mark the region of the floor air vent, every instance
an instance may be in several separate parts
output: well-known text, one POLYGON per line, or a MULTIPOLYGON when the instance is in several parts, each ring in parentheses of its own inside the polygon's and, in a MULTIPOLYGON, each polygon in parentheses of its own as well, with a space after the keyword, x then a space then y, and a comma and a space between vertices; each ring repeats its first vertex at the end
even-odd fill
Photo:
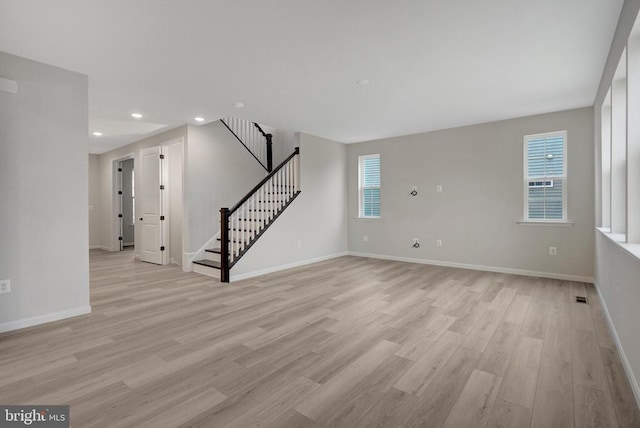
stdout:
POLYGON ((576 302, 579 303, 588 304, 588 301, 586 297, 580 296, 576 296, 576 302))

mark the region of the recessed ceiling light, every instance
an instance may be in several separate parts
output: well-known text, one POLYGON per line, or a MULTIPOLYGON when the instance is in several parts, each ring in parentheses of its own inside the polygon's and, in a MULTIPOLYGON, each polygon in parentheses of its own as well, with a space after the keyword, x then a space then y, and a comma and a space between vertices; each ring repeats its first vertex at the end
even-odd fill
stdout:
POLYGON ((357 81, 357 84, 362 85, 362 86, 370 84, 370 80, 368 79, 362 79, 357 81))
POLYGON ((143 117, 143 115, 139 113, 132 113, 131 116, 132 117, 136 119, 139 119, 143 117))
POLYGON ((193 119, 197 122, 204 122, 205 120, 205 118, 201 117, 196 117, 193 119))
POLYGON ((99 137, 103 135, 103 133, 98 131, 94 131, 92 134, 97 137, 99 137))
POLYGON ((244 107, 244 103, 242 102, 236 102, 234 105, 235 108, 242 108, 244 107))

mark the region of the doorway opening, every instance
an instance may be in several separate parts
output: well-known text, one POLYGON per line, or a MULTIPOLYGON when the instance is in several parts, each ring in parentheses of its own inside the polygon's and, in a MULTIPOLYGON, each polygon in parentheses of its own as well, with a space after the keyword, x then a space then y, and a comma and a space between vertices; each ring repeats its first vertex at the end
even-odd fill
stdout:
POLYGON ((134 163, 134 159, 129 159, 119 162, 119 174, 122 176, 120 181, 121 185, 119 197, 120 200, 119 209, 120 229, 122 238, 121 243, 121 250, 125 248, 132 249, 135 247, 135 186, 134 163))
POLYGON ((117 242, 117 249, 121 251, 126 249, 132 251, 135 247, 135 199, 134 156, 130 155, 123 158, 119 159, 113 161, 114 175, 114 198, 115 218, 116 222, 114 231, 117 242))

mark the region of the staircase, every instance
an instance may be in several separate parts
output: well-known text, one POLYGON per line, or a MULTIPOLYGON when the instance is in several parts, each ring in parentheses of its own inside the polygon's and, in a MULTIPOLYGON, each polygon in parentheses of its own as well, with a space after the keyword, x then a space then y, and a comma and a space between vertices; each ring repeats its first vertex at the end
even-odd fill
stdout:
POLYGON ((235 137, 252 155, 263 167, 268 172, 272 172, 272 134, 265 133, 258 123, 232 117, 228 117, 220 120, 224 125, 235 137))
POLYGON ((217 239, 218 245, 204 250, 204 259, 194 261, 194 272, 218 278, 223 282, 229 282, 231 269, 300 193, 299 166, 299 147, 278 166, 271 171, 271 134, 265 134, 257 124, 233 118, 221 120, 233 134, 270 173, 233 207, 220 209, 220 233, 217 239), (269 145, 262 151, 252 142, 241 140, 241 136, 248 139, 263 137, 269 145), (252 147, 257 149, 252 151, 252 147))

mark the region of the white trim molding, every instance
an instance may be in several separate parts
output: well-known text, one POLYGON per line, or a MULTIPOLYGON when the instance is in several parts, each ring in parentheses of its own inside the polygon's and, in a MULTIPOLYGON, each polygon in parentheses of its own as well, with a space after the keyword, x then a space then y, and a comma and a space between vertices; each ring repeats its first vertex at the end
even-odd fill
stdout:
POLYGON ((349 255, 347 251, 343 252, 332 254, 311 259, 304 260, 288 264, 276 266, 242 274, 234 275, 232 271, 230 277, 230 282, 234 282, 259 276, 284 270, 290 269, 310 264, 328 260, 349 255))
POLYGON ((608 327, 616 347, 621 361, 635 398, 637 406, 640 407, 640 387, 637 379, 635 376, 618 335, 608 309, 608 307, 605 300, 596 282, 595 288, 602 303, 602 307, 607 321, 608 327))
POLYGON ((108 247, 101 245, 91 245, 90 247, 89 245, 89 250, 99 249, 105 251, 112 251, 112 249, 108 247))
POLYGON ((518 221, 517 223, 522 226, 531 226, 560 227, 571 227, 576 223, 568 221, 518 221))
POLYGON ((594 278, 592 277, 545 272, 506 268, 490 266, 476 265, 463 263, 424 259, 410 258, 376 254, 353 252, 348 252, 348 255, 355 256, 414 263, 457 268, 492 272, 519 275, 570 281, 590 283, 594 283, 594 278))
POLYGON ((193 271, 193 262, 198 252, 194 252, 190 253, 183 252, 182 259, 182 270, 185 272, 189 272, 193 271))
POLYGON ((0 333, 12 331, 29 327, 61 320, 87 314, 91 312, 91 305, 80 307, 63 311, 42 315, 4 323, 0 324, 0 333))

